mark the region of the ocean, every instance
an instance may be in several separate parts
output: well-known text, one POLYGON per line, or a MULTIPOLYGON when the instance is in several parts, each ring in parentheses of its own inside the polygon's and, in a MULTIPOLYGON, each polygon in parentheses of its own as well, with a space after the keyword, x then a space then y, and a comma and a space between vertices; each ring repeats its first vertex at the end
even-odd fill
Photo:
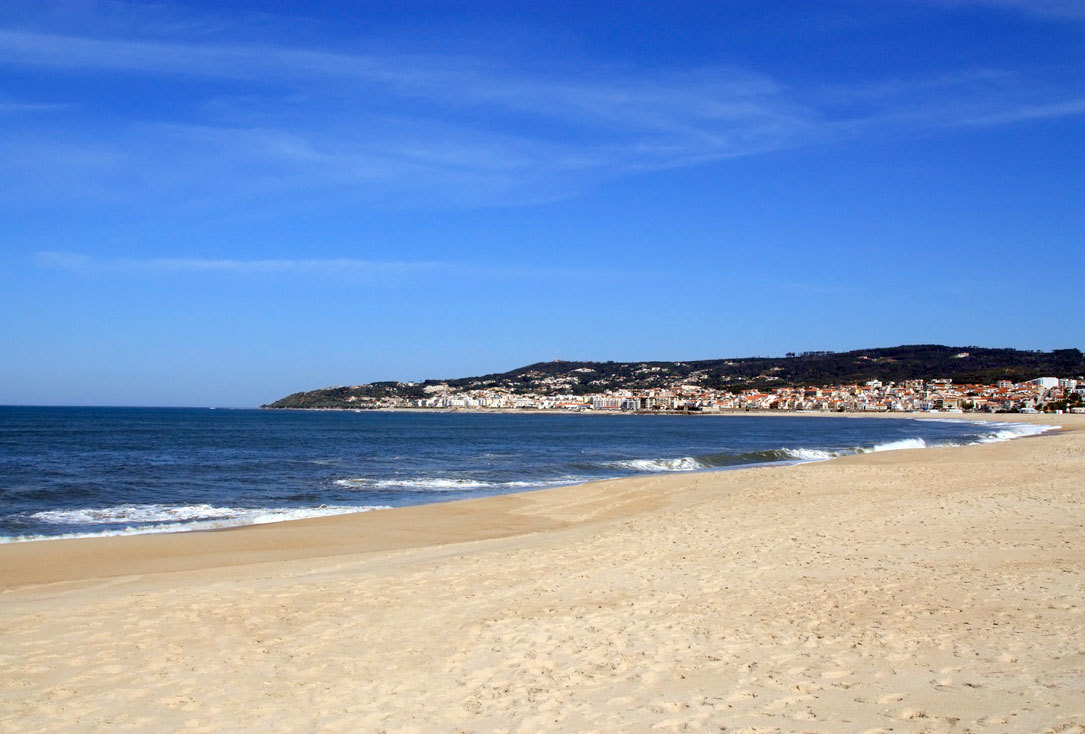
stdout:
POLYGON ((1045 428, 1027 424, 905 419, 868 420, 828 417, 581 415, 388 412, 308 412, 211 409, 0 407, 0 542, 88 536, 211 529, 486 496, 646 473, 708 471, 755 465, 821 460, 850 453, 998 441, 1042 432, 1045 428))

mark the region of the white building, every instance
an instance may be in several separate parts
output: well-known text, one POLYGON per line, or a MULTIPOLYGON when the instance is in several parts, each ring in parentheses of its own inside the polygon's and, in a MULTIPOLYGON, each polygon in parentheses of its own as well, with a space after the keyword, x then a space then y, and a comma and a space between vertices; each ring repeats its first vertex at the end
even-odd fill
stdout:
POLYGON ((1055 377, 1041 377, 1033 380, 1029 380, 1025 384, 1037 385, 1045 389, 1051 389, 1059 386, 1059 379, 1055 377))

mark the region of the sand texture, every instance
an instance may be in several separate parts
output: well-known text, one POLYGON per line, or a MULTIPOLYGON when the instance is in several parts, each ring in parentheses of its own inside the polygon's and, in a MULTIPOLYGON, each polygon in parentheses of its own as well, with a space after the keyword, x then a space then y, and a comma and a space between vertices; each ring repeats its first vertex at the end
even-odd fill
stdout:
POLYGON ((1045 419, 1069 429, 1055 435, 980 446, 869 454, 802 466, 626 479, 498 498, 206 533, 11 544, 0 547, 0 732, 162 731, 535 732, 1085 732, 1085 417, 1055 416, 1045 419))

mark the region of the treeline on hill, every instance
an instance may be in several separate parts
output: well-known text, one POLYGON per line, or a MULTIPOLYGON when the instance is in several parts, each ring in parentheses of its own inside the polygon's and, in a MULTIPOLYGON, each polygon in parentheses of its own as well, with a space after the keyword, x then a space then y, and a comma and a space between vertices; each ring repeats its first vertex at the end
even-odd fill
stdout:
POLYGON ((585 394, 620 389, 652 389, 686 382, 712 388, 739 391, 753 388, 860 383, 872 380, 900 382, 905 380, 950 378, 957 382, 993 383, 1005 379, 1018 382, 1042 376, 1073 377, 1085 374, 1085 356, 1079 349, 1062 349, 1049 352, 935 345, 906 345, 897 347, 839 352, 807 352, 779 357, 754 357, 690 361, 612 362, 576 362, 557 360, 529 365, 506 372, 473 377, 415 383, 379 382, 360 386, 328 388, 296 393, 264 406, 268 408, 325 408, 350 407, 349 398, 419 398, 427 394, 424 388, 444 384, 456 390, 502 387, 518 393, 585 394))
POLYGON ((264 408, 302 408, 311 409, 348 407, 351 403, 350 398, 390 398, 394 397, 407 398, 417 398, 425 395, 423 387, 419 385, 410 386, 394 382, 380 382, 357 386, 339 386, 292 394, 272 403, 260 406, 264 408))

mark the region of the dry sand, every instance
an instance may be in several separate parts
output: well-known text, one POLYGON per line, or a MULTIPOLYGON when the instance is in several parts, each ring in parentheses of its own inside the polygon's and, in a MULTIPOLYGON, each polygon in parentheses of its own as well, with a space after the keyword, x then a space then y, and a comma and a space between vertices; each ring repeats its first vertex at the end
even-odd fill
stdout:
POLYGON ((490 499, 206 533, 0 545, 0 730, 7 732, 149 731, 630 732, 653 731, 802 732, 1085 732, 1085 417, 1039 418, 1070 429, 1055 435, 973 447, 870 454, 792 467, 626 479, 490 499))

